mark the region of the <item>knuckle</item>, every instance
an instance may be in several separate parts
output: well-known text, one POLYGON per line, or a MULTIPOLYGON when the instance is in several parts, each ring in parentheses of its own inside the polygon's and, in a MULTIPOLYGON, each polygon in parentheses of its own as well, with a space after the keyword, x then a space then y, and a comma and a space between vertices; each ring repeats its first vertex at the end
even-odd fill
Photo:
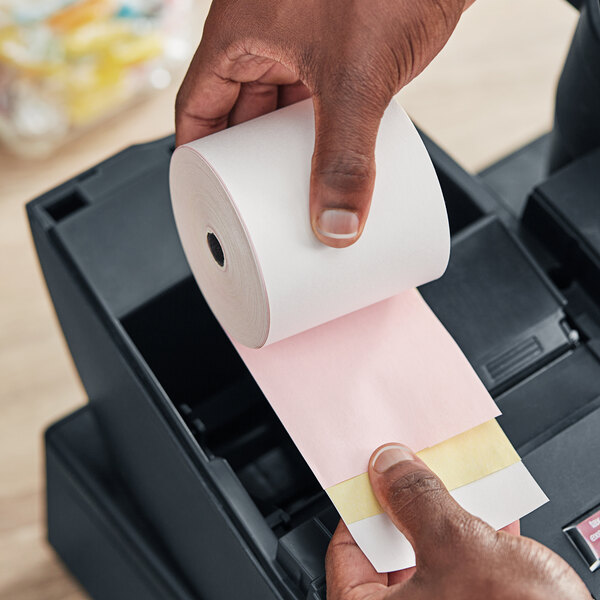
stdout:
POLYGON ((349 31, 346 39, 335 45, 330 45, 316 55, 320 60, 315 67, 316 77, 314 93, 325 101, 329 100, 348 109, 361 107, 359 111, 363 116, 381 116, 396 90, 395 62, 388 52, 384 41, 365 37, 365 33, 357 34, 349 31))
POLYGON ((245 93, 252 97, 256 99, 264 98, 268 98, 272 96, 274 88, 274 86, 270 84, 266 84, 259 82, 254 81, 250 82, 244 83, 245 88, 245 93))
POLYGON ((350 107, 360 107, 361 116, 376 116, 381 117, 385 108, 395 92, 395 69, 391 68, 389 59, 381 49, 373 50, 366 48, 358 52, 345 52, 340 56, 336 56, 331 62, 336 68, 329 67, 327 72, 320 77, 320 84, 317 89, 317 93, 321 93, 324 97, 328 95, 333 97, 339 104, 350 104, 350 107))
POLYGON ((509 550, 512 554, 520 556, 521 564, 526 568, 532 569, 546 578, 560 578, 568 573, 569 565, 548 549, 530 538, 516 538, 510 540, 510 545, 509 550))
POLYGON ((346 150, 342 153, 329 151, 316 151, 314 157, 315 168, 314 173, 321 181, 326 186, 340 192, 350 192, 369 188, 374 177, 373 158, 363 153, 346 150))
POLYGON ((464 4, 459 0, 453 0, 450 2, 444 2, 440 0, 431 0, 431 7, 440 24, 446 30, 452 31, 456 25, 462 12, 464 4))
POLYGON ((473 516, 465 511, 461 511, 445 522, 445 533, 447 537, 462 542, 468 542, 467 547, 477 547, 495 542, 495 531, 486 523, 480 519, 473 516))
POLYGON ((419 505, 426 501, 441 501, 442 496, 446 491, 442 483, 433 473, 423 470, 419 470, 402 475, 391 482, 388 486, 388 500, 392 509, 397 513, 402 513, 406 514, 416 511, 419 505))
POLYGON ((317 172, 324 175, 329 174, 339 175, 351 178, 357 180, 368 179, 371 175, 371 164, 372 158, 363 153, 346 149, 344 152, 320 151, 315 154, 315 159, 318 165, 317 172))
POLYGON ((319 80, 317 76, 318 70, 320 53, 317 42, 309 41, 303 44, 300 44, 295 53, 295 60, 298 70, 299 78, 307 84, 314 91, 318 86, 319 80))
POLYGON ((180 120, 185 118, 210 131, 215 130, 215 131, 224 128, 227 124, 228 118, 228 114, 218 115, 215 116, 197 113, 184 106, 183 108, 176 109, 176 118, 180 120))
POLYGON ((175 111, 177 115, 184 113, 186 110, 187 100, 188 94, 187 94, 185 82, 180 86, 175 99, 175 111))
POLYGON ((457 561, 470 562, 479 559, 483 556, 493 557, 497 552, 497 536, 495 530, 486 523, 461 509, 445 515, 440 521, 437 534, 441 545, 451 546, 453 550, 452 555, 443 555, 438 558, 440 569, 445 566, 452 567, 457 561))
POLYGON ((589 593, 582 582, 569 564, 552 551, 535 541, 528 538, 504 535, 502 552, 497 552, 498 560, 506 562, 509 556, 512 564, 517 566, 513 573, 516 586, 521 581, 525 580, 551 593, 547 597, 558 598, 566 598, 586 600, 591 600, 589 593))

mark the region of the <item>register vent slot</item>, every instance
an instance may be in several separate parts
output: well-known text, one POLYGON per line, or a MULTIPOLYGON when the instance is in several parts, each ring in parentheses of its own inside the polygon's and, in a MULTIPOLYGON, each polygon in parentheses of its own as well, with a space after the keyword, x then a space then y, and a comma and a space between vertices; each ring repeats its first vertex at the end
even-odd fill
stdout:
POLYGON ((486 368, 490 376, 495 380, 505 377, 514 371, 521 368, 525 365, 530 363, 536 359, 543 353, 543 349, 539 341, 535 336, 522 341, 493 359, 486 364, 486 368))
POLYGON ((223 457, 235 472, 240 482, 277 536, 283 535, 291 528, 310 519, 331 504, 266 399, 208 308, 194 280, 191 277, 151 300, 122 319, 121 323, 208 457, 223 457))
POLYGON ((84 208, 88 205, 87 201, 83 195, 78 189, 73 189, 68 195, 45 207, 46 212, 51 216, 54 221, 58 223, 67 217, 84 208))

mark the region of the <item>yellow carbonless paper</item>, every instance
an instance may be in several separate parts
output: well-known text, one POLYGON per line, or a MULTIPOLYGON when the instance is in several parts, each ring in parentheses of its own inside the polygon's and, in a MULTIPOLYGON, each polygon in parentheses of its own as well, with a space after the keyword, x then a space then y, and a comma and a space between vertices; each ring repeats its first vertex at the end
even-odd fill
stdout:
MULTIPOLYGON (((416 453, 440 478, 449 490, 461 487, 520 461, 520 457, 514 449, 495 419, 493 419, 441 443, 416 453)), ((372 491, 367 472, 330 487, 326 491, 342 517, 347 524, 367 518, 383 512, 372 491)))

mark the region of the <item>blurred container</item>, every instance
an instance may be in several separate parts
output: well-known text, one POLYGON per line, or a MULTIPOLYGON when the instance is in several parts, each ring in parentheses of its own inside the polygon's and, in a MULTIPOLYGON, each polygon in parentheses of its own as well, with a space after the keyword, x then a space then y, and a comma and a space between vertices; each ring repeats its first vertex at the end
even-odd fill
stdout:
POLYGON ((149 91, 167 87, 171 81, 173 72, 188 61, 191 49, 188 27, 192 7, 191 0, 0 0, 0 140, 13 152, 27 156, 42 156, 48 154, 72 134, 94 125, 117 111, 132 100, 149 91))

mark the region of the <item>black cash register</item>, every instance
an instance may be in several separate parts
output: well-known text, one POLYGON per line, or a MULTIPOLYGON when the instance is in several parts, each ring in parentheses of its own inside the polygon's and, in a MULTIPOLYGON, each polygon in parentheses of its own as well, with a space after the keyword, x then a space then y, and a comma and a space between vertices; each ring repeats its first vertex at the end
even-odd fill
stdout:
MULTIPOLYGON (((60 323, 90 402, 46 431, 48 539, 69 569, 96 600, 145 599, 325 599, 324 555, 338 516, 206 305, 188 268, 173 222, 168 189, 168 167, 174 143, 172 137, 128 149, 27 204, 27 210, 39 258, 60 323)), ((421 293, 458 343, 501 409, 500 423, 551 501, 522 521, 522 531, 558 552, 576 569, 594 595, 600 595, 600 110, 600 3, 590 0, 585 4, 559 86, 555 130, 472 177, 430 140, 423 136, 442 185, 450 218, 453 248, 449 268, 442 278, 421 288, 421 293)))

